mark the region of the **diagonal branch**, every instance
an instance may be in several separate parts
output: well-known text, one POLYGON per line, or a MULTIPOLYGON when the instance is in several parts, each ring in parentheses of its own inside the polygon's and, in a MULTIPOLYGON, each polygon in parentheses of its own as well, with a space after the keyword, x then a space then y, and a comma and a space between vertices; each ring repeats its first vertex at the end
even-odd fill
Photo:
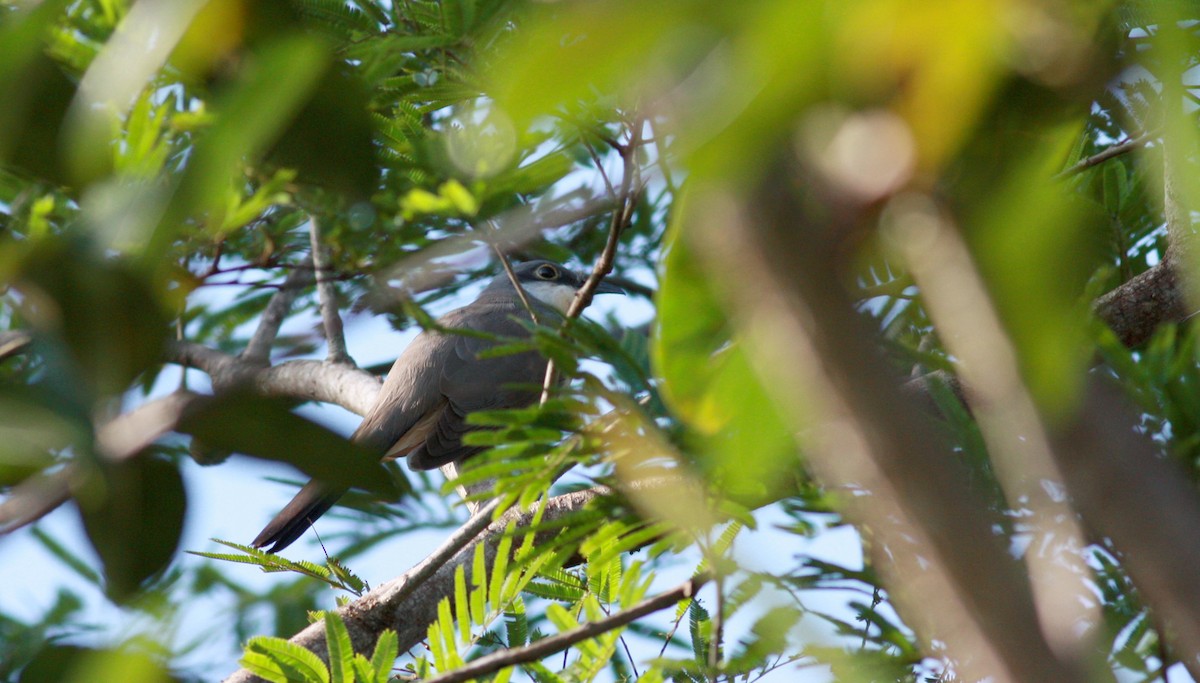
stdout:
MULTIPOLYGON (((150 401, 111 420, 96 430, 95 441, 100 456, 115 463, 135 457, 156 440, 174 428, 180 416, 196 395, 185 392, 177 392, 162 398, 150 401)), ((0 536, 37 521, 69 500, 82 475, 82 471, 77 463, 73 462, 50 473, 39 473, 15 486, 0 504, 0 536)))
MULTIPOLYGON (((371 652, 380 634, 387 629, 396 630, 401 651, 412 648, 426 638, 428 626, 437 616, 437 606, 444 597, 454 601, 454 580, 457 569, 463 567, 469 584, 473 572, 475 548, 483 544, 486 567, 494 564, 499 541, 511 522, 518 528, 530 525, 536 511, 512 509, 488 524, 493 503, 476 515, 453 536, 454 543, 446 542, 441 549, 408 572, 374 589, 361 598, 338 609, 350 635, 354 650, 363 653, 371 652), (457 544, 466 541, 457 551, 447 553, 442 550, 457 544)), ((546 503, 541 522, 551 523, 565 518, 594 500, 612 494, 606 486, 551 497, 546 503)), ((329 658, 323 622, 316 622, 291 638, 290 642, 310 650, 327 662, 329 658)), ((260 680, 247 670, 241 669, 226 679, 226 683, 247 683, 260 680)))
POLYGON ((423 683, 460 683, 514 665, 536 661, 583 641, 603 634, 626 625, 640 618, 675 605, 683 600, 693 598, 710 579, 706 574, 689 580, 670 590, 645 600, 634 607, 618 612, 597 621, 591 622, 520 648, 499 651, 480 658, 454 670, 426 679, 423 683))
MULTIPOLYGON (((628 226, 641 191, 640 182, 634 182, 638 177, 637 152, 642 143, 642 119, 635 117, 629 144, 618 148, 624 161, 622 184, 611 219, 605 246, 583 286, 578 290, 566 314, 566 324, 581 315, 583 310, 590 304, 603 278, 611 272, 614 266, 616 250, 620 237, 628 226)), ((546 403, 556 377, 556 366, 551 358, 547 365, 540 402, 546 403)))
POLYGON ((281 287, 271 298, 252 337, 240 357, 244 360, 261 366, 269 363, 271 349, 299 291, 313 282, 314 272, 306 268, 296 268, 291 270, 281 287))
POLYGON ((1118 156, 1128 153, 1145 145, 1157 137, 1157 132, 1151 131, 1111 146, 1096 154, 1083 159, 1058 174, 1056 178, 1061 178, 1076 175, 1086 170, 1118 156))
POLYGON ((837 240, 829 236, 847 234, 856 216, 849 212, 819 216, 797 197, 796 188, 803 186, 785 162, 765 173, 767 179, 746 204, 754 213, 741 213, 733 202, 692 209, 704 218, 690 228, 705 262, 729 283, 739 320, 755 349, 756 369, 779 394, 781 405, 792 406, 798 424, 812 425, 810 463, 828 486, 872 493, 847 499, 847 514, 870 527, 880 542, 869 544, 901 608, 926 644, 941 640, 969 678, 993 676, 996 680, 1057 681, 1084 680, 1074 661, 1059 658, 1040 631, 1027 579, 992 530, 992 519, 967 486, 965 472, 916 407, 902 400, 869 330, 841 289, 837 240))
POLYGON ((13 330, 0 333, 0 360, 5 359, 22 351, 32 343, 32 336, 29 332, 22 330, 13 330))

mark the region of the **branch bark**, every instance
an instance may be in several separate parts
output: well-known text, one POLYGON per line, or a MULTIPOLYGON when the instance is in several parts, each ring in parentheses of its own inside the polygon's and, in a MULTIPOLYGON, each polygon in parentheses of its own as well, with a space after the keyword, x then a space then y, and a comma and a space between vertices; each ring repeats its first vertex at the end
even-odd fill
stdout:
POLYGON ((746 204, 755 213, 742 216, 731 198, 693 209, 698 222, 688 232, 713 272, 728 284, 740 327, 749 335, 759 366, 783 407, 819 403, 820 413, 810 422, 802 413, 796 416, 815 430, 808 460, 831 489, 862 491, 848 500, 847 515, 870 528, 877 541, 869 544, 899 606, 932 652, 934 642, 941 641, 966 677, 1010 681, 1083 681, 1083 673, 1073 662, 1059 658, 1041 633, 1028 580, 992 530, 993 520, 972 495, 962 468, 912 403, 904 401, 873 343, 874 336, 836 283, 841 280, 839 243, 858 221, 851 208, 814 216, 793 193, 805 184, 795 178, 791 169, 780 166, 767 173, 768 180, 746 204))
POLYGON ((22 330, 14 330, 0 333, 0 360, 3 360, 24 350, 32 341, 32 336, 29 332, 22 330))
MULTIPOLYGON (((468 542, 452 554, 449 560, 441 561, 442 552, 437 552, 403 575, 380 586, 361 598, 338 609, 338 613, 345 621, 355 652, 370 653, 381 633, 388 628, 397 632, 401 651, 414 647, 425 638, 429 624, 436 619, 438 603, 444 598, 454 599, 454 577, 458 567, 463 566, 469 584, 471 578, 475 548, 482 543, 487 567, 494 565, 498 541, 511 521, 519 528, 529 524, 534 514, 532 510, 511 509, 498 519, 485 525, 481 532, 471 533, 473 527, 491 518, 486 511, 476 515, 455 538, 466 537, 468 542)), ((544 522, 552 522, 563 518, 597 498, 612 493, 605 486, 556 496, 548 501, 542 518, 544 522)), ((315 652, 323 661, 328 662, 328 651, 325 639, 323 622, 316 622, 291 638, 290 642, 315 652)), ((242 668, 226 679, 226 683, 246 683, 262 680, 242 668)))
POLYGON ((1166 323, 1180 323, 1195 312, 1186 302, 1183 285, 1178 273, 1178 256, 1172 252, 1158 264, 1098 298, 1093 305, 1094 313, 1111 328, 1123 344, 1134 348, 1147 341, 1156 329, 1166 323))
POLYGON ((314 272, 306 268, 294 268, 289 273, 280 289, 272 295, 255 331, 240 357, 247 362, 263 366, 269 364, 271 349, 277 337, 279 330, 291 309, 293 303, 300 290, 314 281, 314 272))
POLYGON ((1080 417, 1060 434, 1055 452, 1070 498, 1089 526, 1099 535, 1110 538, 1123 557, 1123 564, 1150 608, 1167 623, 1160 633, 1171 645, 1171 650, 1195 677, 1200 664, 1200 495, 1173 463, 1161 457, 1153 443, 1137 431, 1137 420, 1114 388, 1098 380, 1090 385, 1080 417))
POLYGON ((1125 141, 1111 146, 1094 155, 1083 159, 1060 173, 1056 177, 1065 177, 1078 174, 1111 159, 1142 147, 1157 137, 1158 132, 1147 132, 1125 141))
POLYGON ((535 661, 568 648, 577 643, 626 625, 640 618, 675 605, 683 600, 692 598, 710 579, 706 576, 700 576, 683 583, 675 588, 648 599, 633 607, 551 637, 544 638, 530 645, 510 650, 499 651, 470 662, 460 668, 426 679, 423 683, 459 683, 518 664, 535 661))
POLYGON ((210 376, 215 390, 219 391, 247 383, 263 395, 317 401, 338 405, 360 415, 365 414, 371 407, 382 383, 381 379, 362 369, 349 365, 310 360, 293 360, 264 368, 255 361, 233 356, 190 342, 173 342, 168 345, 167 356, 169 361, 201 370, 210 376))
POLYGON ((315 216, 309 216, 310 228, 311 256, 315 274, 320 308, 327 345, 327 362, 338 364, 354 364, 347 351, 342 322, 338 308, 336 289, 330 277, 330 260, 328 247, 322 242, 319 222, 315 216))

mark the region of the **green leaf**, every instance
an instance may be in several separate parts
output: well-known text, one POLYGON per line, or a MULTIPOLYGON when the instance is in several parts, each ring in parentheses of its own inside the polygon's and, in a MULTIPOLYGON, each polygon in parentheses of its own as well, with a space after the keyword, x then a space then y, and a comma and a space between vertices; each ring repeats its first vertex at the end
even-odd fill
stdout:
POLYGON ((96 651, 86 648, 73 645, 60 645, 46 642, 33 658, 25 665, 18 683, 35 683, 65 681, 69 680, 72 673, 86 665, 88 657, 96 651))
POLYGON ((354 657, 354 652, 350 637, 345 625, 340 616, 335 611, 325 611, 324 616, 326 642, 329 654, 329 677, 331 683, 354 683, 353 663, 354 657))
MULTIPOLYGON (((517 599, 517 595, 507 595, 504 589, 509 567, 509 561, 512 550, 513 539, 510 533, 504 533, 501 538, 496 550, 495 559, 491 572, 487 598, 495 609, 507 604, 510 599, 517 599)), ((510 532, 514 528, 511 523, 506 531, 510 532)))
POLYGON ((370 93, 352 70, 336 67, 326 71, 308 98, 267 155, 268 162, 298 169, 300 182, 315 184, 357 200, 367 200, 375 189, 379 174, 374 145, 374 122, 370 114, 370 93))
POLYGON ((488 616, 486 606, 487 577, 486 560, 483 544, 478 544, 475 550, 473 562, 470 598, 470 617, 473 624, 480 626, 484 626, 488 616))
POLYGON ((705 271, 690 247, 680 219, 669 232, 658 303, 658 316, 653 335, 652 361, 657 374, 662 377, 662 394, 670 409, 700 435, 706 468, 726 492, 740 498, 769 498, 774 490, 790 485, 787 473, 795 470, 797 444, 794 435, 750 361, 743 346, 732 337, 731 326, 720 299, 719 284, 705 271))
POLYGON ((560 633, 576 628, 580 625, 571 614, 561 605, 557 603, 551 603, 547 606, 546 615, 547 619, 553 624, 560 633))
POLYGON ((102 560, 108 596, 119 602, 126 601, 138 592, 144 581, 165 569, 173 557, 181 536, 186 508, 186 492, 178 469, 170 463, 143 454, 119 463, 105 465, 78 496, 79 507, 87 537, 102 560))
POLYGON ((281 638, 259 636, 252 638, 247 642, 244 655, 239 662, 257 676, 280 683, 330 683, 329 672, 325 665, 317 655, 306 649, 281 638))
MULTIPOLYGON (((332 60, 328 48, 317 36, 275 26, 257 48, 252 68, 243 69, 235 80, 213 102, 214 122, 195 143, 192 156, 180 181, 179 188, 161 219, 147 251, 148 257, 157 258, 170 243, 178 226, 194 214, 223 209, 227 203, 227 196, 242 172, 241 162, 246 156, 257 157, 275 141, 321 84, 332 60)), ((287 14, 273 6, 266 6, 264 14, 287 14)))
POLYGON ((354 656, 352 661, 353 681, 357 681, 357 683, 387 683, 388 679, 386 675, 380 676, 373 667, 371 662, 359 654, 354 656))
POLYGON ((378 637, 371 661, 380 683, 385 683, 390 677, 391 670, 398 656, 398 636, 394 630, 387 629, 378 637))
POLYGON ((335 487, 359 487, 390 500, 398 495, 391 476, 379 460, 378 454, 352 443, 334 432, 290 412, 286 401, 256 396, 247 392, 234 391, 194 403, 181 418, 176 431, 191 435, 210 447, 242 453, 259 458, 291 463, 310 475, 335 487))
POLYGON ((61 561, 69 568, 85 580, 95 586, 100 586, 102 581, 101 575, 96 572, 85 560, 64 546, 51 536, 39 526, 35 526, 30 529, 34 537, 42 544, 44 548, 61 561))
POLYGON ((512 648, 521 647, 529 643, 528 619, 526 614, 524 601, 520 597, 516 597, 511 602, 508 609, 505 613, 506 643, 507 647, 512 648))
POLYGON ((462 643, 469 643, 471 639, 471 624, 469 600, 467 592, 465 573, 465 565, 460 565, 455 571, 455 591, 454 595, 455 619, 459 629, 459 637, 462 643))
POLYGON ((55 183, 64 184, 68 182, 68 175, 61 162, 66 156, 63 152, 60 133, 66 113, 75 94, 75 85, 45 53, 44 40, 48 31, 68 3, 64 0, 50 0, 15 10, 10 6, 6 7, 4 21, 0 23, 0 164, 12 164, 55 183))
POLYGON ((125 391, 136 376, 161 361, 167 330, 166 318, 145 277, 123 261, 105 257, 99 247, 82 239, 54 239, 41 241, 16 259, 14 273, 0 272, 0 278, 11 274, 26 301, 41 303, 25 313, 35 327, 61 340, 69 350, 72 366, 61 371, 70 373, 74 384, 102 395, 110 395, 125 391))
POLYGON ((461 665, 462 661, 458 651, 458 644, 455 636, 454 627, 455 621, 451 612, 450 601, 444 598, 438 605, 438 619, 436 624, 440 629, 440 636, 443 648, 442 663, 439 667, 445 670, 461 665))
POLYGON ((712 636, 712 623, 709 613, 697 601, 692 600, 688 608, 689 630, 691 638, 694 658, 695 662, 707 668, 712 636))

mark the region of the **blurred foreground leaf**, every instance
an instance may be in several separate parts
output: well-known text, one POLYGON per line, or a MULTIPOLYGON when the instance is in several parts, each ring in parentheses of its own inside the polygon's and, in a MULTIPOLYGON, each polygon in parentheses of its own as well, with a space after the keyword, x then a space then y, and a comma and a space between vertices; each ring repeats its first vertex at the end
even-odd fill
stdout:
POLYGON ((266 398, 243 392, 234 392, 195 402, 180 419, 177 430, 201 440, 206 446, 260 458, 293 464, 306 473, 335 487, 355 487, 364 489, 389 500, 397 496, 398 492, 388 471, 382 464, 378 454, 356 445, 334 432, 292 413, 288 401, 266 398))
POLYGON ((171 561, 180 540, 187 503, 182 477, 174 465, 158 458, 143 455, 115 464, 103 464, 99 474, 78 498, 86 534, 102 560, 108 595, 120 603, 134 596, 145 581, 166 568, 171 561))

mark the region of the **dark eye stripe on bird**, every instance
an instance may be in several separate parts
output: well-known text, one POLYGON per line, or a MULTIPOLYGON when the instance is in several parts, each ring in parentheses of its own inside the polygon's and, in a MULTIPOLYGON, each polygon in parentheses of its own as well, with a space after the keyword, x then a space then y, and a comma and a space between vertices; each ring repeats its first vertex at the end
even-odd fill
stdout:
MULTIPOLYGON (((539 393, 528 388, 542 384, 547 361, 534 351, 481 359, 478 354, 496 342, 481 337, 426 331, 417 336, 394 363, 372 408, 350 439, 378 451, 383 459, 406 457, 410 468, 425 470, 459 462, 484 449, 463 444, 462 436, 472 429, 466 423, 466 416, 473 411, 526 407, 536 401, 539 393)), ((472 329, 496 338, 528 337, 528 330, 519 322, 530 315, 506 272, 494 277, 475 301, 438 319, 439 329, 472 329)), ((251 543, 255 547, 278 553, 296 540, 346 492, 315 480, 309 482, 251 543)), ((564 313, 586 277, 551 261, 537 260, 514 266, 514 273, 540 320, 555 312, 564 313)), ((621 288, 601 282, 596 293, 624 293, 621 288)))

